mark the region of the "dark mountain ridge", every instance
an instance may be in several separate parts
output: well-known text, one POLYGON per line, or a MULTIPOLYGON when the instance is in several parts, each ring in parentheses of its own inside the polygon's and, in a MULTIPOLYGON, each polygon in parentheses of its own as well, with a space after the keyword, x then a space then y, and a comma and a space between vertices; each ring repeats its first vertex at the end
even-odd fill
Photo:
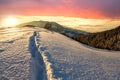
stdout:
POLYGON ((101 32, 93 33, 91 33, 79 30, 72 29, 65 26, 59 24, 55 22, 41 21, 35 21, 31 22, 25 23, 17 26, 22 27, 38 27, 47 29, 53 31, 57 32, 73 39, 77 41, 88 45, 94 47, 98 48, 103 49, 115 50, 120 51, 120 26, 117 27, 113 29, 101 32))
POLYGON ((114 29, 101 32, 95 33, 90 33, 89 35, 85 36, 74 36, 73 39, 74 39, 85 44, 98 48, 104 49, 115 50, 119 50, 120 52, 120 26, 119 26, 115 28, 114 29))

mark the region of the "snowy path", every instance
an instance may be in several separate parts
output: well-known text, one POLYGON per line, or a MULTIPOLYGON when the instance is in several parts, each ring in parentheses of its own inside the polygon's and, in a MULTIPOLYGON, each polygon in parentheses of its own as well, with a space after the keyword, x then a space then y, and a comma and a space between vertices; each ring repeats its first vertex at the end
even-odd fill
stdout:
POLYGON ((31 37, 30 36, 29 44, 29 48, 31 55, 32 59, 32 63, 33 67, 32 70, 34 77, 33 75, 33 80, 47 80, 46 70, 45 67, 46 69, 45 64, 43 60, 43 56, 42 58, 41 53, 38 48, 39 47, 36 42, 36 38, 39 42, 40 40, 38 39, 40 39, 38 34, 37 34, 35 31, 31 37))
POLYGON ((39 31, 40 37, 40 50, 42 50, 47 57, 49 62, 50 64, 51 62, 51 69, 54 71, 51 73, 53 76, 53 78, 65 80, 120 80, 120 52, 109 51, 94 49, 95 48, 86 47, 83 45, 68 38, 64 36, 57 33, 52 32, 48 31, 41 31, 40 33, 39 31))
POLYGON ((70 39, 60 34, 46 30, 37 28, 35 29, 22 28, 24 29, 13 28, 12 30, 10 29, 4 30, 4 29, 0 31, 0 42, 0 80, 120 80, 120 52, 101 50, 97 49, 86 46, 70 39))

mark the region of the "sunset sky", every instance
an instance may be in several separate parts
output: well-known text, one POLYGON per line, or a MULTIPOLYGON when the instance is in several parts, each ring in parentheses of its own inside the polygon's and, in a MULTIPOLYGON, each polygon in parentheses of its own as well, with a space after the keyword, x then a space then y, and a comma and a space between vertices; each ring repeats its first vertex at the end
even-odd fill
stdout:
POLYGON ((120 0, 0 0, 0 15, 14 15, 31 16, 57 16, 74 17, 87 18, 100 19, 104 19, 102 18, 109 19, 119 19, 120 17, 120 0))

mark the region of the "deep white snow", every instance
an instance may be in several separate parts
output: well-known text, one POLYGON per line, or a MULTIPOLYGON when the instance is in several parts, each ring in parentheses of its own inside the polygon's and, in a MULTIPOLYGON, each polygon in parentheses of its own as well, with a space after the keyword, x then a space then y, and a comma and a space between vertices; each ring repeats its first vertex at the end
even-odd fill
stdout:
POLYGON ((28 48, 29 47, 28 43, 29 45, 29 38, 32 34, 33 33, 33 29, 29 29, 25 28, 24 29, 14 28, 9 28, 9 32, 8 30, 7 32, 8 28, 6 31, 6 29, 0 30, 0 36, 5 38, 0 39, 0 80, 33 80, 32 77, 31 72, 32 74, 31 70, 32 72, 31 68, 32 69, 31 65, 32 63, 31 59, 31 55, 28 48), (18 30, 19 31, 14 31, 14 30, 18 30))
POLYGON ((101 50, 93 48, 88 47, 84 45, 72 40, 64 36, 54 32, 46 31, 41 31, 40 33, 39 31, 40 41, 37 42, 40 42, 40 50, 43 51, 44 55, 47 56, 49 64, 50 62, 51 64, 51 69, 54 71, 52 72, 53 78, 65 80, 120 80, 120 54, 119 50, 118 52, 113 51, 101 50))
POLYGON ((8 31, 4 29, 0 29, 0 80, 120 80, 120 52, 118 51, 110 51, 97 49, 84 45, 64 36, 55 32, 52 32, 44 29, 34 28, 36 29, 28 28, 9 28, 8 31))

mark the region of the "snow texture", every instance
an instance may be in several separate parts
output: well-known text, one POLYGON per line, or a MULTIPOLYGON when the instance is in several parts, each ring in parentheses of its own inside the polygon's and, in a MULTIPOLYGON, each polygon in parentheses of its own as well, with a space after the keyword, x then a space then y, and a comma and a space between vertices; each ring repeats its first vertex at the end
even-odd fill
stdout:
MULTIPOLYGON (((30 32, 32 31, 28 31, 27 34, 25 31, 25 33, 20 35, 21 36, 14 37, 14 38, 12 37, 9 41, 5 39, 5 41, 1 41, 0 44, 0 80, 32 80, 31 69, 31 54, 29 53, 28 46, 29 42, 29 38, 33 32, 34 31, 30 32)), ((20 32, 16 32, 16 35, 19 35, 19 33, 22 33, 20 32)), ((6 37, 10 37, 11 36, 6 36, 6 33, 5 35, 6 37)), ((9 33, 7 34, 11 34, 13 33, 9 33)))
POLYGON ((4 29, 0 30, 0 35, 2 35, 2 37, 0 37, 0 80, 120 80, 120 52, 118 51, 110 51, 98 49, 90 47, 87 46, 77 42, 67 37, 60 34, 43 29, 37 28, 31 29, 33 28, 26 28, 18 29, 12 28, 7 31, 4 29))
POLYGON ((120 80, 120 52, 110 51, 97 49, 89 47, 86 46, 77 42, 62 35, 54 32, 46 31, 41 31, 40 33, 39 31, 41 41, 41 45, 43 49, 44 47, 44 53, 47 57, 49 62, 51 63, 51 67, 53 71, 53 76, 55 79, 70 80, 120 80))

